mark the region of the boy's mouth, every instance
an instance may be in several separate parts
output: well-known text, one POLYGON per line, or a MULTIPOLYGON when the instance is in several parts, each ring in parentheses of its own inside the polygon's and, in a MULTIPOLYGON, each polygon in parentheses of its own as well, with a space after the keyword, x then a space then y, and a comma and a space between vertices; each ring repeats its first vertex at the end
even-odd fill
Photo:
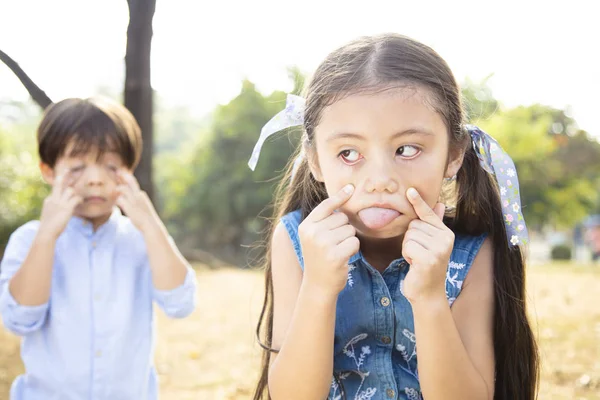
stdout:
POLYGON ((360 219, 367 228, 374 230, 380 229, 388 225, 402 214, 396 210, 390 208, 384 207, 370 207, 362 209, 357 213, 360 219))
POLYGON ((88 204, 100 204, 106 202, 106 198, 99 196, 88 196, 90 197, 85 197, 84 202, 88 204))

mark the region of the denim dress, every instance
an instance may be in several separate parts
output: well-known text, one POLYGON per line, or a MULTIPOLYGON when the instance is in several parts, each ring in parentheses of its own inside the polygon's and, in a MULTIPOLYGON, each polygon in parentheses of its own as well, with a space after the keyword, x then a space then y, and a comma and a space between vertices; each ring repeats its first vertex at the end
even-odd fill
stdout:
MULTIPOLYGON (((419 383, 412 306, 402 292, 403 281, 410 267, 403 258, 395 260, 381 273, 371 266, 359 252, 350 258, 347 284, 340 293, 337 301, 334 346, 334 372, 328 400, 422 400, 422 396, 419 383)), ((451 307, 461 291, 462 284, 486 236, 469 236, 456 234, 454 246, 447 269, 446 282, 446 296, 451 307)), ((282 221, 291 239, 300 264, 304 268, 303 258, 298 232, 302 217, 301 211, 297 210, 284 216, 282 221)))

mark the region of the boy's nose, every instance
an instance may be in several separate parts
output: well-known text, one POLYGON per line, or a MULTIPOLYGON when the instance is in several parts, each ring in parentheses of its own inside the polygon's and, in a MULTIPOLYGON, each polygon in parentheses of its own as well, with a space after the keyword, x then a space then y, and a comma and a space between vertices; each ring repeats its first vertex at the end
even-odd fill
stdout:
POLYGON ((86 175, 86 184, 89 185, 100 185, 104 184, 105 176, 105 174, 103 170, 100 166, 92 166, 88 168, 86 175))

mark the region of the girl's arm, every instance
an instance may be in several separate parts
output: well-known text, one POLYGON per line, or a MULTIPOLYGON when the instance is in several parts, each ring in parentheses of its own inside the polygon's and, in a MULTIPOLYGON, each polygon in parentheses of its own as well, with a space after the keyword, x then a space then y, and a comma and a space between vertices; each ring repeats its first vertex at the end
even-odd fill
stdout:
POLYGON ((460 295, 450 309, 445 296, 413 305, 420 382, 423 395, 426 400, 460 400, 464 399, 477 400, 492 400, 494 395, 494 375, 493 322, 494 304, 493 253, 491 241, 487 238, 481 248, 466 278, 460 295))
POLYGON ((268 379, 270 395, 273 400, 321 400, 327 397, 332 377, 333 365, 333 352, 336 306, 337 296, 322 292, 303 282, 303 275, 291 241, 283 224, 279 223, 274 232, 272 246, 272 273, 274 292, 274 308, 272 349, 280 349, 279 353, 272 353, 268 379))

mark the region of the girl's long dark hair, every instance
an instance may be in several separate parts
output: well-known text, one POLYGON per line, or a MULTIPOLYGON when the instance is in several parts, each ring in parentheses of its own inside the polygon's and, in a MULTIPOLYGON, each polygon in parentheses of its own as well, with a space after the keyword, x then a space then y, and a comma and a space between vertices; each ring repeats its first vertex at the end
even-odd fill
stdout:
POLYGON ((459 88, 451 71, 443 59, 429 47, 402 35, 388 34, 361 38, 342 47, 330 54, 317 69, 305 93, 306 105, 303 145, 307 153, 292 179, 293 160, 289 164, 276 192, 274 216, 272 220, 264 259, 265 279, 265 293, 263 306, 257 327, 257 336, 264 349, 261 374, 254 395, 254 400, 268 399, 268 372, 271 354, 273 319, 273 285, 271 271, 271 244, 274 227, 285 214, 300 209, 304 218, 327 197, 324 185, 316 181, 310 172, 307 159, 314 155, 313 140, 314 132, 324 108, 345 96, 358 93, 373 93, 400 87, 424 89, 429 96, 429 103, 443 118, 448 129, 450 140, 449 156, 464 152, 464 160, 450 195, 456 200, 455 212, 444 219, 455 232, 473 235, 488 233, 494 247, 494 320, 493 337, 495 357, 495 400, 532 400, 536 398, 539 373, 539 361, 536 343, 526 312, 525 265, 521 248, 508 246, 498 188, 495 178, 481 168, 468 132, 464 128, 463 110, 459 88))

